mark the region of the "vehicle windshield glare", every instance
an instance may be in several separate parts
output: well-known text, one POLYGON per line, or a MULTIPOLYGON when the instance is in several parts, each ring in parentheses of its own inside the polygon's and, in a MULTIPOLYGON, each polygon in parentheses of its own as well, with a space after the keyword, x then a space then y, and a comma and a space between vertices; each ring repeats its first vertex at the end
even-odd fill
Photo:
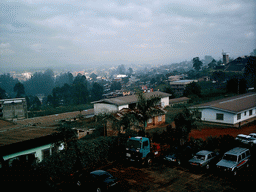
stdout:
POLYGON ((128 140, 127 145, 128 148, 133 148, 138 149, 136 148, 141 148, 141 143, 138 141, 132 140, 128 140))
POLYGON ((225 154, 223 157, 224 160, 233 161, 237 161, 237 156, 228 154, 225 154))
POLYGON ((205 156, 203 155, 197 155, 193 157, 196 159, 205 160, 205 156))

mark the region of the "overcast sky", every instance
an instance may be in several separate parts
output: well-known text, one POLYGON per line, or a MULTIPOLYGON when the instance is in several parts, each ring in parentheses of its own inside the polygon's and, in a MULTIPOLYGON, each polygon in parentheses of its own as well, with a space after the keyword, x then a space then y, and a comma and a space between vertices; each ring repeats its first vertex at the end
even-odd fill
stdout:
POLYGON ((95 0, 91 1, 87 0, 0 0, 0 69, 8 65, 14 69, 20 67, 40 67, 44 66, 79 65, 84 66, 100 64, 167 64, 189 60, 197 56, 203 59, 206 54, 218 59, 221 57, 222 50, 229 52, 230 57, 236 57, 249 54, 256 46, 256 0, 250 0, 95 0))

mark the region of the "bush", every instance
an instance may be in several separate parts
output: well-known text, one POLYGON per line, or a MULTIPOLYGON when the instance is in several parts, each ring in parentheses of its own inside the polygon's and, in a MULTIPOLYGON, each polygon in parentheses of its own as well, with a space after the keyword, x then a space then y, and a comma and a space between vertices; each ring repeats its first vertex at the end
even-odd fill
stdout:
POLYGON ((89 170, 94 168, 107 162, 111 158, 110 155, 113 154, 114 148, 113 146, 117 146, 117 141, 118 141, 117 137, 98 137, 100 138, 89 140, 83 140, 73 141, 70 145, 69 150, 65 150, 55 153, 51 156, 45 159, 40 163, 36 165, 36 169, 40 170, 40 171, 47 179, 52 178, 53 180, 60 181, 66 176, 68 176, 78 170, 83 169, 87 169, 89 170))

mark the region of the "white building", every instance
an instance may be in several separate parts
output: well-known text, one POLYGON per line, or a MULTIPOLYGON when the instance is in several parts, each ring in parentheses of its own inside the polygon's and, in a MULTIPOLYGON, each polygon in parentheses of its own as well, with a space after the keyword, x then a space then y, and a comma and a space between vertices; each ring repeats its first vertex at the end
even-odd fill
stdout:
MULTIPOLYGON (((138 101, 137 96, 135 95, 132 95, 128 96, 120 97, 105 99, 93 102, 94 104, 94 114, 97 115, 103 113, 109 113, 116 112, 124 108, 131 108, 131 109, 135 107, 138 101)), ((153 96, 156 96, 161 98, 161 107, 165 107, 169 105, 169 97, 172 95, 170 94, 158 91, 154 92, 152 92, 144 93, 147 99, 153 96)))
POLYGON ((227 124, 230 125, 237 125, 246 123, 256 117, 256 93, 249 93, 241 95, 240 95, 210 102, 198 105, 191 107, 193 109, 198 109, 201 119, 201 120, 210 122, 227 124))
POLYGON ((173 81, 168 84, 170 84, 170 88, 174 91, 175 94, 179 96, 183 95, 183 93, 187 85, 192 83, 193 82, 197 82, 197 80, 179 80, 177 81, 173 81))

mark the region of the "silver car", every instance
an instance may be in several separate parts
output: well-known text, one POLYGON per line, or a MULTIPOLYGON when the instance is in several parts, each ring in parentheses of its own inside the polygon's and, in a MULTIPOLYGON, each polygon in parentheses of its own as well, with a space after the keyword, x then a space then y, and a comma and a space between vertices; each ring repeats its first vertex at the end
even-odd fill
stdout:
POLYGON ((214 164, 214 160, 218 159, 217 158, 217 154, 215 152, 204 150, 197 152, 195 156, 193 156, 193 158, 189 160, 190 165, 194 167, 205 167, 207 169, 211 168, 210 167, 210 165, 214 164))
POLYGON ((232 175, 237 175, 237 172, 238 170, 243 168, 244 167, 248 167, 251 155, 250 154, 250 150, 246 148, 244 148, 236 147, 225 153, 221 161, 219 161, 216 165, 217 167, 220 171, 231 172, 234 174, 232 175))

